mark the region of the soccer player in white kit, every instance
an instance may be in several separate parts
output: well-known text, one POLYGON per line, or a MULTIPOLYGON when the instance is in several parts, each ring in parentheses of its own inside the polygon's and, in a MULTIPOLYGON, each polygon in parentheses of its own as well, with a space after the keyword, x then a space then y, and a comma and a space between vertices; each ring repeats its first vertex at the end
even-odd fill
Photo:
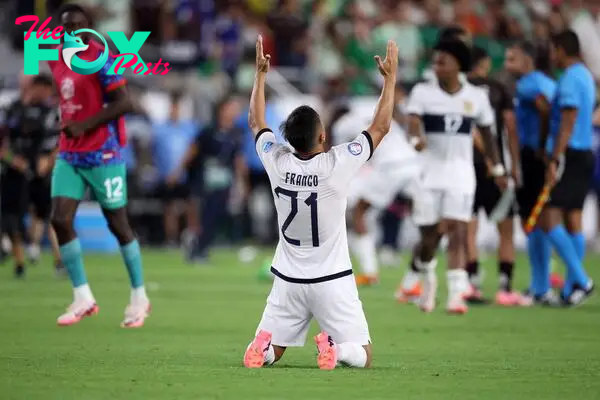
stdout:
MULTIPOLYGON (((412 199, 418 191, 418 177, 420 170, 417 153, 408 142, 406 133, 397 123, 393 122, 389 133, 371 159, 358 173, 351 183, 348 199, 348 207, 351 211, 351 234, 349 238, 352 252, 358 260, 362 274, 358 275, 356 279, 358 285, 367 285, 377 283, 379 270, 376 249, 376 237, 377 219, 381 213, 394 199, 399 192, 412 199)), ((369 125, 373 116, 351 110, 347 114, 340 118, 334 126, 332 134, 335 144, 352 139, 356 131, 356 126, 369 125)))
POLYGON ((470 50, 464 42, 455 39, 440 41, 435 48, 433 68, 438 81, 417 84, 411 92, 407 106, 409 117, 408 132, 417 150, 422 150, 423 171, 421 175, 423 191, 414 198, 413 219, 420 229, 421 238, 415 263, 422 276, 422 293, 418 303, 423 311, 432 312, 436 303, 437 283, 435 254, 443 234, 448 234, 448 293, 447 312, 462 314, 468 310, 463 296, 468 290, 468 279, 465 269, 467 224, 471 219, 475 188, 475 174, 473 164, 473 129, 476 125, 485 144, 487 156, 494 162, 493 174, 497 177, 497 184, 504 189, 506 185, 505 171, 500 162, 498 150, 490 129, 494 121, 493 111, 486 93, 482 90, 460 79, 458 74, 469 70, 470 50))
POLYGON ((274 133, 266 126, 264 88, 270 57, 263 54, 262 37, 258 38, 256 48, 256 75, 250 102, 249 124, 255 136, 257 152, 269 176, 276 206, 280 235, 271 270, 275 276, 273 286, 255 336, 244 354, 244 365, 249 368, 257 368, 274 363, 281 357, 287 347, 303 346, 311 320, 315 318, 322 332, 315 337, 318 353, 317 362, 320 369, 333 369, 339 363, 349 366, 361 368, 371 366, 371 341, 368 327, 354 278, 348 248, 345 219, 348 187, 352 178, 368 159, 390 129, 394 105, 394 93, 399 50, 393 41, 388 42, 385 60, 376 57, 378 68, 384 79, 383 89, 371 125, 351 142, 335 146, 329 152, 323 152, 326 135, 318 114, 308 106, 300 106, 291 113, 281 127, 284 137, 293 148, 277 143, 274 133))

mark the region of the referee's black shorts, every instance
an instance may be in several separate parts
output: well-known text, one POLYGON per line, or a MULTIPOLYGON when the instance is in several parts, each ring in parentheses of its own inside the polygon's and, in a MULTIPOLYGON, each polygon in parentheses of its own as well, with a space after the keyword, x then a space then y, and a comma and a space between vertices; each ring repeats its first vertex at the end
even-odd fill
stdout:
POLYGON ((522 185, 517 191, 517 200, 519 211, 519 215, 522 221, 525 221, 531 213, 543 188, 545 179, 545 165, 543 160, 538 156, 533 148, 525 147, 521 150, 520 157, 521 155, 522 185))
POLYGON ((564 159, 558 167, 559 173, 559 180, 551 192, 550 199, 548 203, 549 206, 559 208, 566 211, 582 209, 587 195, 591 188, 594 171, 595 161, 594 156, 591 150, 579 150, 568 148, 564 155, 564 159))
MULTIPOLYGON (((473 206, 473 215, 476 215, 480 209, 483 209, 488 217, 490 216, 502 197, 502 192, 495 182, 493 178, 489 176, 487 166, 482 162, 477 162, 474 164, 476 179, 476 188, 473 206)), ((511 208, 506 216, 508 218, 512 218, 515 213, 514 207, 511 208)))

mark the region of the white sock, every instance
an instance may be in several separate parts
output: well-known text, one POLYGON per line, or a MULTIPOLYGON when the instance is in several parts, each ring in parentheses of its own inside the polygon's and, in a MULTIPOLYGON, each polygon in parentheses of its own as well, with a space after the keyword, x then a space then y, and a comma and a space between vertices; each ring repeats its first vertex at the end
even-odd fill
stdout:
POLYGON ((266 352, 265 351, 264 361, 265 365, 272 365, 275 361, 275 354, 274 349, 272 345, 269 345, 269 346, 266 352))
POLYGON ((353 250, 359 261, 361 271, 366 275, 372 277, 378 276, 378 269, 376 247, 376 243, 374 235, 369 233, 365 234, 354 234, 354 246, 353 250))
POLYGON ((133 303, 138 303, 142 302, 146 303, 150 301, 149 300, 145 289, 145 286, 139 286, 141 287, 131 289, 130 301, 133 305, 133 303))
POLYGON ((468 291, 468 287, 469 281, 467 272, 463 269, 456 269, 447 271, 448 291, 449 298, 453 298, 455 296, 460 296, 468 291))
POLYGON ((74 298, 75 302, 83 301, 86 302, 90 302, 95 303, 95 300, 90 287, 88 284, 84 284, 74 288, 73 287, 74 298))
POLYGON ((346 366, 357 368, 365 368, 367 361, 367 355, 366 351, 363 346, 357 343, 351 342, 344 342, 346 343, 336 344, 337 356, 338 362, 346 366))
POLYGON ((418 258, 415 259, 415 264, 417 268, 424 276, 428 277, 431 275, 435 275, 436 271, 437 264, 437 260, 434 256, 434 258, 428 262, 424 262, 422 261, 418 258))

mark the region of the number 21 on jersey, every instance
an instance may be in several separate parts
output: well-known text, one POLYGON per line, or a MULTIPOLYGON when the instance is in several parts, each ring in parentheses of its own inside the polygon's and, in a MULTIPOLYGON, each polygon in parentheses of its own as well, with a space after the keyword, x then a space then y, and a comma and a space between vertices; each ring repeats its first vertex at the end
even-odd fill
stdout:
MULTIPOLYGON (((298 212, 299 203, 298 200, 298 192, 277 187, 274 191, 277 197, 286 196, 290 198, 290 212, 281 227, 281 232, 285 241, 291 245, 300 246, 301 244, 300 240, 292 238, 287 236, 286 231, 294 219, 298 212)), ((312 247, 319 247, 318 222, 318 214, 317 193, 313 191, 301 205, 302 206, 310 207, 310 225, 312 240, 312 247)))

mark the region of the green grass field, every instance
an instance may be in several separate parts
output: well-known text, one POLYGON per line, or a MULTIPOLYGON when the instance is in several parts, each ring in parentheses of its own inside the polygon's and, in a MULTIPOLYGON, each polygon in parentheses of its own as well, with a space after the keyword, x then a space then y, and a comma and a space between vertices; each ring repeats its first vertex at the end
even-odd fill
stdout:
MULTIPOLYGON (((473 308, 465 317, 447 316, 441 309, 427 316, 411 306, 396 304, 392 298, 401 270, 384 270, 381 286, 361 290, 374 344, 374 368, 370 370, 339 369, 327 372, 317 369, 313 342, 301 349, 290 349, 277 367, 249 371, 241 366, 242 356, 259 320, 270 285, 256 281, 260 260, 251 266, 239 264, 236 252, 221 251, 214 255, 214 267, 191 268, 183 264, 178 253, 145 251, 147 278, 154 311, 142 330, 124 330, 119 327, 129 290, 125 271, 118 256, 87 256, 86 262, 89 278, 101 309, 100 314, 70 328, 58 328, 54 321, 71 299, 69 284, 54 277, 48 264, 30 268, 26 282, 14 281, 9 263, 0 268, 0 399, 386 399, 512 399, 600 399, 600 302, 596 296, 579 309, 503 309, 491 306, 473 308)), ((600 283, 599 257, 589 256, 588 265, 596 281, 600 283)), ((495 267, 490 259, 487 282, 490 295, 495 283, 495 267)), ((520 261, 519 286, 526 284, 527 264, 523 257, 520 261)))

